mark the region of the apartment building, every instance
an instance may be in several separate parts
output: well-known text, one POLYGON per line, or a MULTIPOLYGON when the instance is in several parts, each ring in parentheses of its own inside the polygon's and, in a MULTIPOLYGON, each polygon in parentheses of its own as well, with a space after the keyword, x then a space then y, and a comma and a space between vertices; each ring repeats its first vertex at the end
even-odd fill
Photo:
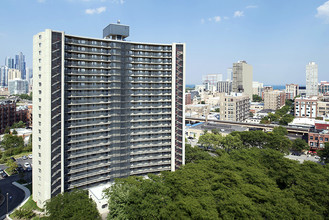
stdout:
POLYGON ((321 100, 323 101, 318 101, 317 104, 317 117, 329 118, 329 101, 325 100, 327 101, 321 100))
POLYGON ((317 116, 317 108, 318 102, 317 97, 313 97, 309 98, 305 97, 299 97, 301 98, 296 98, 295 101, 294 111, 296 119, 297 118, 316 118, 317 116))
POLYGON ((17 101, 8 99, 6 100, 1 100, 0 103, 0 133, 3 133, 6 127, 8 127, 12 126, 16 119, 16 102, 17 101))
POLYGON ((319 90, 319 94, 325 95, 329 95, 329 82, 325 81, 321 81, 318 86, 319 90))
POLYGON ((285 103, 286 96, 285 92, 277 90, 275 90, 273 91, 264 92, 264 109, 268 109, 275 110, 279 109, 286 104, 285 103))
POLYGON ((253 95, 257 95, 261 97, 262 95, 263 88, 263 86, 264 88, 263 83, 258 82, 254 81, 252 82, 253 94, 253 95))
POLYGON ((318 95, 318 65, 314 62, 309 62, 307 66, 306 64, 306 96, 314 96, 318 95))
POLYGON ((317 131, 309 132, 308 135, 308 143, 310 147, 311 150, 323 149, 325 145, 325 143, 329 141, 329 134, 328 130, 323 130, 321 131, 317 131))
POLYGON ((243 121, 249 117, 250 105, 250 100, 248 95, 245 95, 241 93, 233 93, 229 94, 221 93, 220 96, 220 118, 221 120, 230 121, 238 121, 242 122, 243 121))
POLYGON ((8 81, 11 80, 18 79, 22 79, 21 71, 17 69, 8 69, 8 81))
POLYGON ((244 93, 248 95, 250 99, 252 99, 253 91, 253 84, 252 86, 253 78, 253 70, 252 66, 245 61, 238 61, 237 63, 233 63, 233 72, 232 87, 232 91, 236 93, 244 93))
POLYGON ((217 92, 224 93, 228 93, 232 92, 232 81, 218 81, 217 84, 217 92))
POLYGON ((103 39, 92 38, 69 35, 65 33, 48 29, 34 36, 33 43, 33 161, 33 198, 41 208, 46 201, 59 193, 76 188, 88 188, 110 183, 116 178, 138 175, 157 174, 161 171, 174 171, 185 163, 184 133, 185 89, 185 44, 180 43, 164 44, 145 43, 125 41, 129 34, 129 26, 118 24, 111 24, 103 30, 103 39))
POLYGON ((286 95, 286 99, 294 99, 299 93, 299 88, 298 84, 286 84, 285 91, 286 95))

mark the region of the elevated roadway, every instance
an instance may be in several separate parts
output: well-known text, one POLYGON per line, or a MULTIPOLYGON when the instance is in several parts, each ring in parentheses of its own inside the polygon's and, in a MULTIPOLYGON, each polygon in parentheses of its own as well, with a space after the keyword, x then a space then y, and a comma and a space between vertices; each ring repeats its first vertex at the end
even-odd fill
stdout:
MULTIPOLYGON (((272 131, 273 129, 274 128, 279 126, 281 125, 269 124, 259 124, 240 122, 228 121, 209 119, 202 118, 186 117, 185 119, 186 123, 199 122, 210 122, 220 124, 232 125, 236 125, 244 127, 252 128, 257 129, 261 129, 266 132, 272 131)), ((286 128, 289 134, 296 134, 305 135, 309 133, 310 129, 311 128, 305 128, 286 126, 281 126, 286 128)))

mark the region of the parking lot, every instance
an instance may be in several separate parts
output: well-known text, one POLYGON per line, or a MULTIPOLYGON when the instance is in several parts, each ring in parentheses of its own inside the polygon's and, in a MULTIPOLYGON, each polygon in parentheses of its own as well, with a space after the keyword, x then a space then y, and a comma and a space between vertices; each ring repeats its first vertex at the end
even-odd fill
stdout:
MULTIPOLYGON (((20 165, 18 166, 22 166, 24 169, 25 171, 26 169, 27 168, 23 165, 26 163, 29 163, 32 168, 32 159, 31 159, 27 157, 28 158, 24 159, 20 158, 16 159, 16 163, 20 165)), ((4 169, 9 168, 4 164, 0 164, 0 169, 2 170, 6 170, 4 169)), ((3 179, 1 175, 0 174, 0 179, 3 179)))

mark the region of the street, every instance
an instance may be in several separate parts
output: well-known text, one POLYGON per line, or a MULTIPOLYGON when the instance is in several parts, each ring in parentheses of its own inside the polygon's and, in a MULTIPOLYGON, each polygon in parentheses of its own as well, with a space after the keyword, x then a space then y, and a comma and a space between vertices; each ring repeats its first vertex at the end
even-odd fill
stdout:
MULTIPOLYGON (((12 182, 16 181, 20 179, 20 175, 14 175, 0 180, 0 186, 1 194, 5 196, 5 200, 3 204, 0 207, 0 218, 7 213, 7 192, 8 194, 8 210, 9 212, 18 206, 23 200, 25 196, 23 191, 12 184, 12 182)), ((32 174, 31 170, 30 172, 24 172, 25 178, 28 182, 31 182, 32 174)))
POLYGON ((284 156, 287 158, 298 161, 301 163, 303 163, 305 161, 312 161, 318 163, 320 163, 318 158, 317 160, 315 157, 316 156, 310 156, 312 155, 306 156, 308 155, 303 155, 299 156, 293 155, 289 154, 291 155, 284 156))

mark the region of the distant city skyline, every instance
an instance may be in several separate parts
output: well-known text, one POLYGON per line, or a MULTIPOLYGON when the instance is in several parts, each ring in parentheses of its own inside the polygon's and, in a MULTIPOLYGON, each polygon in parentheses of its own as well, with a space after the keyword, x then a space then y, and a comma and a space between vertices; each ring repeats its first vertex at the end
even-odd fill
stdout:
POLYGON ((62 0, 55 1, 47 0, 32 0, 28 1, 18 0, 5 0, 1 2, 0 13, 0 66, 5 65, 5 59, 21 52, 25 55, 26 67, 32 67, 32 36, 45 29, 64 30, 66 34, 101 38, 99 30, 109 23, 115 23, 119 18, 122 24, 126 24, 132 27, 128 41, 147 41, 160 43, 177 42, 186 42, 186 74, 187 84, 201 84, 203 75, 214 73, 226 74, 228 68, 232 68, 234 62, 245 59, 253 68, 253 81, 262 82, 266 85, 282 85, 289 83, 306 84, 305 73, 305 65, 313 61, 318 64, 318 77, 319 81, 329 80, 329 64, 327 60, 329 48, 329 1, 322 0, 308 1, 299 1, 295 0, 287 1, 244 0, 230 1, 209 1, 187 0, 177 1, 171 0, 163 1, 141 0, 62 0))

